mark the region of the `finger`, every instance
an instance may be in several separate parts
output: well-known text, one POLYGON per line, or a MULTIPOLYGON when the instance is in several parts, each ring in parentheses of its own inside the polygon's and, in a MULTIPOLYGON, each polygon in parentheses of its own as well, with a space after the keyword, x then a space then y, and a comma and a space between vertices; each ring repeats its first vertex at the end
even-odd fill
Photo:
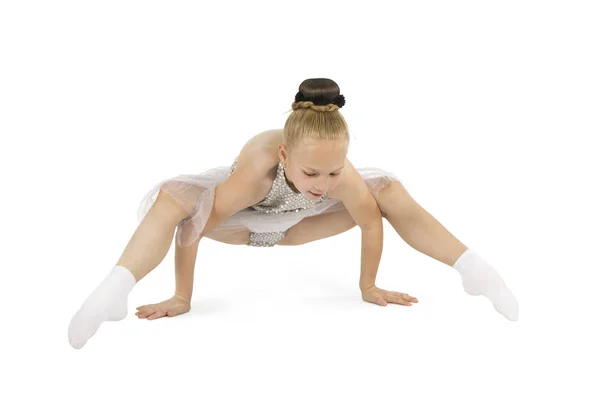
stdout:
POLYGON ((155 313, 156 311, 156 309, 151 307, 140 312, 140 315, 142 318, 146 318, 151 315, 155 313))
POLYGON ((147 304, 149 305, 144 305, 137 308, 138 309, 143 310, 145 309, 156 308, 158 304, 147 304))
POLYGON ((409 294, 403 293, 396 293, 396 296, 406 302, 418 302, 418 300, 414 297, 410 296, 409 294))
POLYGON ((139 318, 144 318, 148 317, 151 313, 147 310, 139 312, 138 317, 139 318))
POLYGON ((413 297, 412 296, 408 294, 402 293, 403 298, 408 301, 417 302, 418 302, 417 298, 413 297))
POLYGON ((396 304, 407 305, 411 305, 403 298, 402 297, 402 293, 390 292, 387 297, 388 302, 396 304))
POLYGON ((164 316, 166 314, 162 311, 156 311, 155 313, 148 317, 148 320, 153 320, 164 316))
POLYGON ((145 318, 147 319, 153 316, 156 312, 157 311, 148 311, 150 312, 143 313, 141 317, 139 318, 145 318))

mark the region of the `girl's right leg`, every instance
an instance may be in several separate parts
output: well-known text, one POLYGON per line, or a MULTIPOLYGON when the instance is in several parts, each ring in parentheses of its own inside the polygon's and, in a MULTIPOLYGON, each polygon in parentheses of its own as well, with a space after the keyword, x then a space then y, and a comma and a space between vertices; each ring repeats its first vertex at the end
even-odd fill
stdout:
POLYGON ((132 236, 118 261, 115 265, 126 267, 133 275, 136 282, 140 280, 160 264, 168 252, 172 242, 175 229, 179 222, 188 217, 189 213, 167 193, 161 190, 152 206, 132 236))
POLYGON ((116 264, 109 274, 91 294, 72 318, 68 331, 69 342, 75 348, 79 349, 93 336, 104 321, 119 321, 127 315, 127 298, 134 285, 156 267, 165 257, 170 247, 177 224, 190 215, 185 209, 167 193, 161 190, 152 206, 134 233, 116 264))

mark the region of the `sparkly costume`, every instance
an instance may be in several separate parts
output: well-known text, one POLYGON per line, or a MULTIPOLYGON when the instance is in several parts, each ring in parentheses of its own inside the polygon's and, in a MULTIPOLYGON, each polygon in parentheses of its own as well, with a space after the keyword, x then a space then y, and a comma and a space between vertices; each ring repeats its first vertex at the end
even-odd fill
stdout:
MULTIPOLYGON (((323 194, 319 200, 308 200, 302 195, 294 191, 287 182, 284 171, 283 164, 279 162, 277 173, 272 186, 266 197, 259 203, 248 208, 267 214, 292 214, 311 207, 321 204, 327 197, 327 193, 323 194)), ((255 246, 272 247, 285 236, 287 229, 283 231, 265 232, 255 232, 251 231, 248 246, 255 246)), ((238 157, 236 158, 230 170, 230 174, 234 172, 238 157)))
MULTIPOLYGON (((277 173, 270 191, 261 202, 237 212, 212 230, 233 232, 237 230, 250 231, 248 246, 273 246, 284 237, 288 229, 307 217, 340 211, 346 209, 340 200, 329 198, 326 193, 319 199, 311 200, 296 192, 288 185, 281 162, 277 169, 277 173)), ((180 175, 157 183, 143 198, 138 209, 138 219, 140 223, 151 207, 161 189, 168 193, 188 211, 189 216, 177 225, 176 240, 179 246, 189 246, 199 237, 213 209, 216 186, 227 178, 235 169, 237 157, 230 167, 216 167, 197 174, 180 175)), ((371 192, 375 193, 390 181, 402 182, 392 173, 376 168, 356 168, 357 172, 362 176, 371 192)))

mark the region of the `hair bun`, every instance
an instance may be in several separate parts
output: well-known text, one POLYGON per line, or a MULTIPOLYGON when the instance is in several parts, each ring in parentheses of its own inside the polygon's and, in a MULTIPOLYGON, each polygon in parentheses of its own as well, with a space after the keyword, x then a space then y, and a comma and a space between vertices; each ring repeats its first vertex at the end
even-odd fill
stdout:
POLYGON ((320 106, 324 106, 332 103, 336 105, 341 109, 345 104, 345 97, 341 94, 336 97, 332 100, 322 95, 317 95, 313 97, 308 97, 304 95, 300 90, 295 97, 295 102, 310 101, 314 104, 320 106))

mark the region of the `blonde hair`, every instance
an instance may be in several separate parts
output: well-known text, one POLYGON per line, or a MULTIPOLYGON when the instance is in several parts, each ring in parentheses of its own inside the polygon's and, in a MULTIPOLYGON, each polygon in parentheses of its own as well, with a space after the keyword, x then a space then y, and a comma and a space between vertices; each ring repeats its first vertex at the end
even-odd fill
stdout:
POLYGON ((347 124, 337 105, 333 103, 322 105, 315 104, 309 99, 319 96, 323 97, 328 101, 332 101, 341 94, 339 87, 333 80, 324 78, 305 79, 298 88, 304 97, 303 101, 293 102, 292 107, 287 113, 292 112, 285 122, 284 129, 284 143, 290 151, 304 140, 309 139, 320 141, 338 141, 345 140, 349 143, 349 132, 347 124))

